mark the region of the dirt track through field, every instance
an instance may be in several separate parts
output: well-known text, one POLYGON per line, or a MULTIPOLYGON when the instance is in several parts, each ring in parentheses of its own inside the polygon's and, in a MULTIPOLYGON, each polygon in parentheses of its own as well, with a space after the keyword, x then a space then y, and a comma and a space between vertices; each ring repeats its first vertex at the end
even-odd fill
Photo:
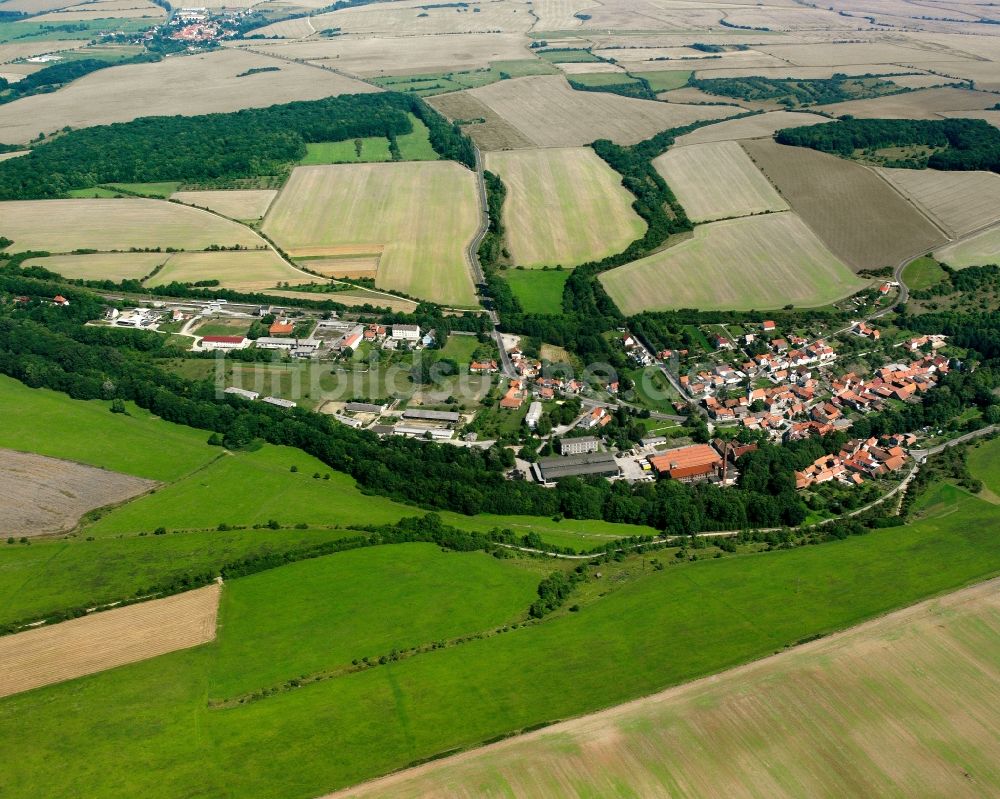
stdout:
POLYGON ((0 638, 0 696, 6 696, 147 659, 214 640, 221 584, 212 585, 169 597, 97 613, 84 617, 0 638))
POLYGON ((45 456, 0 448, 0 533, 9 536, 34 536, 59 532, 72 528, 84 513, 92 509, 122 502, 143 493, 158 484, 154 481, 45 456))
POLYGON ((1000 616, 1000 578, 894 613, 798 648, 586 717, 565 722, 497 744, 418 767, 325 797, 329 799, 518 797, 615 796, 670 797, 843 797, 848 796, 979 797, 1000 795, 1000 616))

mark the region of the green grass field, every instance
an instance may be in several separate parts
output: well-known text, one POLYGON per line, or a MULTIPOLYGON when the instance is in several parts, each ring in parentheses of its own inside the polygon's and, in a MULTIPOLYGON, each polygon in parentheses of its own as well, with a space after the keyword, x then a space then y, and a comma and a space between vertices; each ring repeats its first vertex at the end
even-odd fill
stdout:
POLYGON ((72 460, 150 479, 172 481, 194 471, 220 457, 221 450, 207 445, 208 432, 167 423, 129 403, 129 415, 110 414, 108 402, 96 401, 87 402, 70 400, 64 395, 44 389, 32 389, 8 377, 0 376, 0 416, 5 421, 0 427, 0 447, 4 447, 72 460))
POLYGON ((526 269, 522 270, 510 269, 503 272, 503 276, 524 310, 529 313, 552 314, 561 314, 563 290, 570 273, 566 271, 526 269))
POLYGON ((363 495, 349 476, 335 472, 318 460, 296 449, 266 445, 256 451, 227 455, 190 477, 112 511, 86 530, 88 534, 98 536, 148 531, 162 525, 169 529, 211 529, 222 523, 233 525, 263 524, 273 519, 288 527, 301 523, 322 526, 390 523, 408 515, 418 515, 421 510, 401 505, 382 497, 363 495), (330 474, 331 480, 313 478, 316 473, 330 474), (293 465, 298 467, 297 474, 290 471, 293 465), (239 491, 231 491, 230 486, 239 486, 239 491))
POLYGON ((361 534, 345 530, 262 530, 249 530, 176 533, 160 536, 133 536, 106 538, 89 541, 79 537, 54 540, 33 540, 31 544, 0 544, 0 624, 36 618, 69 608, 115 601, 135 595, 175 577, 192 572, 214 571, 225 563, 266 552, 280 552, 361 534))
POLYGON ((924 256, 909 263, 905 268, 902 275, 904 281, 911 290, 922 290, 939 283, 947 275, 937 260, 929 256, 924 256))
MULTIPOLYGON (((543 623, 419 655, 365 671, 335 677, 242 706, 210 710, 205 701, 221 668, 242 670, 225 678, 251 680, 257 666, 222 654, 260 644, 252 659, 264 669, 296 649, 296 628, 265 634, 233 618, 240 608, 228 605, 217 643, 0 700, 0 742, 19 757, 5 759, 0 772, 11 797, 76 795, 82 783, 91 797, 138 795, 150 797, 256 795, 305 799, 456 747, 468 746, 506 732, 599 709, 777 651, 800 640, 850 625, 933 594, 978 581, 1000 570, 999 508, 966 495, 945 513, 910 525, 826 545, 683 564, 641 574, 624 585, 588 588, 580 612, 555 616, 543 623), (57 757, 61 768, 46 767, 57 757), (228 640, 239 629, 239 641, 228 640)), ((294 613, 293 583, 278 572, 260 578, 276 581, 270 613, 294 613)), ((364 599, 377 609, 391 589, 362 567, 346 579, 373 580, 364 599)), ((391 636, 392 620, 374 612, 364 636, 391 636)), ((429 560, 480 557, 432 552, 429 560)), ((245 590, 234 580, 225 588, 237 596, 245 590)))
POLYGON ((168 182, 136 183, 119 183, 107 184, 103 187, 113 191, 118 190, 132 194, 137 194, 146 197, 165 199, 177 191, 182 183, 176 181, 168 182))
POLYGON ((569 78, 572 82, 591 87, 600 87, 614 85, 638 84, 640 81, 628 74, 621 72, 601 72, 597 73, 570 74, 569 78))
POLYGON ((686 85, 692 74, 691 70, 670 70, 666 71, 662 71, 642 73, 631 73, 636 77, 644 79, 649 83, 651 88, 654 92, 659 93, 681 88, 686 85))
POLYGON ((554 49, 552 50, 543 50, 537 54, 540 58, 551 63, 581 63, 598 62, 604 60, 592 54, 589 50, 581 49, 554 49))
POLYGON ((473 353, 481 346, 476 336, 450 334, 444 346, 437 353, 443 358, 450 358, 455 360, 460 366, 470 364, 473 358, 473 353))
POLYGON ((478 633, 525 617, 541 576, 536 569, 520 568, 482 553, 443 553, 433 545, 420 543, 346 551, 335 556, 303 561, 233 582, 224 594, 219 622, 226 634, 220 639, 213 665, 209 696, 221 700, 281 683, 288 679, 350 666, 352 660, 370 657, 374 659, 395 649, 401 651, 433 641, 478 633))
MULTIPOLYGON (((331 164, 384 162, 392 160, 388 138, 382 137, 369 137, 361 139, 361 151, 359 155, 355 139, 333 142, 307 143, 307 153, 300 163, 302 165, 324 165, 331 164)), ((414 130, 397 138, 401 161, 419 161, 438 160, 439 156, 430 144, 428 128, 418 117, 409 114, 414 130)))
POLYGON ((98 32, 118 31, 128 33, 135 33, 159 24, 160 20, 155 18, 106 18, 91 20, 71 20, 64 23, 22 21, 10 22, 0 22, 0 43, 15 41, 35 41, 48 40, 52 41, 86 39, 93 37, 98 32))

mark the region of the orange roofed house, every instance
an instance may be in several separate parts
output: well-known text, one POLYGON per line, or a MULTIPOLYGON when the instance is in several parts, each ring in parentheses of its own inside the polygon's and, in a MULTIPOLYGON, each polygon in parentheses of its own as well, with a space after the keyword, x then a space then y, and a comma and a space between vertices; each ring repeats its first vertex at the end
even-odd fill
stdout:
POLYGON ((714 448, 705 444, 697 444, 666 451, 659 455, 651 457, 649 461, 655 472, 659 475, 682 481, 690 481, 707 478, 719 471, 722 464, 722 458, 714 448))
POLYGON ((276 321, 269 327, 269 337, 288 336, 294 332, 294 325, 291 323, 284 320, 276 321))

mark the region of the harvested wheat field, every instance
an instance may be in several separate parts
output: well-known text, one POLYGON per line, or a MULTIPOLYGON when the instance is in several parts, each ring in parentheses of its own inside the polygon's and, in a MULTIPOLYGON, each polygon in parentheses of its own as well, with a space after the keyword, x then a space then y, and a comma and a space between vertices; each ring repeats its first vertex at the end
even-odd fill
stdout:
POLYGON ((315 62, 352 74, 367 77, 386 75, 397 75, 483 68, 493 61, 512 61, 530 57, 524 37, 518 34, 456 34, 444 36, 375 37, 351 38, 341 36, 332 38, 314 38, 303 41, 273 42, 254 41, 250 47, 259 53, 315 62))
POLYGON ((7 535, 34 536, 61 532, 74 527, 82 515, 93 509, 122 502, 132 498, 156 486, 157 482, 58 459, 0 448, 0 531, 7 535))
POLYGON ((596 0, 535 0, 532 4, 533 13, 538 19, 534 29, 541 31, 549 31, 570 30, 581 27, 585 21, 575 15, 582 12, 585 13, 602 5, 596 0))
POLYGON ((823 111, 837 116, 848 115, 861 118, 939 119, 942 112, 956 112, 982 110, 990 108, 997 103, 997 96, 989 93, 950 87, 925 89, 868 99, 854 100, 821 106, 823 111))
POLYGON ((921 170, 901 169, 877 169, 878 173, 946 231, 953 238, 963 236, 1000 220, 1000 176, 994 173, 977 171, 961 172, 947 172, 928 169, 921 170))
POLYGON ((73 679, 212 641, 216 633, 216 621, 221 585, 212 585, 168 597, 110 610, 0 638, 0 696, 8 696, 42 686, 73 679))
POLYGON ((301 267, 330 278, 347 277, 376 277, 383 247, 360 246, 362 247, 344 247, 334 255, 323 257, 299 258, 298 263, 301 267))
POLYGON ((1000 226, 994 226, 961 241, 942 247, 934 252, 935 258, 955 268, 962 268, 970 266, 1000 264, 1000 226))
MULTIPOLYGON (((734 120, 723 121, 703 127, 677 138, 674 146, 683 146, 721 141, 761 138, 770 138, 776 131, 784 128, 825 123, 831 121, 815 114, 800 112, 775 111, 734 120)), ((742 113, 741 109, 735 109, 734 113, 742 113)))
POLYGON ((325 799, 395 799, 529 796, 538 798, 571 796, 705 797, 833 798, 886 796, 976 799, 1000 793, 1000 581, 995 580, 908 608, 818 641, 639 700, 460 755, 413 768, 331 796, 325 799))
POLYGON ((254 232, 239 224, 200 210, 159 200, 129 198, 125 199, 87 199, 12 201, 0 203, 0 217, 3 221, 4 235, 14 240, 20 249, 65 253, 78 249, 91 249, 103 251, 149 248, 203 249, 213 244, 228 247, 239 245, 252 248, 265 246, 265 242, 254 232))
POLYGON ((208 209, 224 216, 240 220, 254 220, 262 218, 273 200, 278 194, 273 190, 218 190, 216 191, 183 191, 172 194, 169 198, 186 204, 208 209))
POLYGON ((253 292, 274 287, 283 282, 293 285, 321 282, 320 278, 314 277, 294 269, 286 263, 272 250, 212 252, 188 252, 171 255, 162 269, 145 284, 151 287, 163 285, 173 282, 195 282, 205 280, 220 280, 220 287, 238 291, 253 292))
POLYGON ((609 93, 574 91, 562 76, 534 76, 503 81, 469 91, 470 95, 490 108, 538 147, 582 146, 601 138, 610 139, 620 144, 632 144, 670 128, 686 125, 697 120, 722 118, 739 113, 739 109, 729 106, 705 106, 674 104, 627 98, 609 93))
MULTIPOLYGON (((43 40, 25 42, 17 41, 0 43, 0 64, 6 64, 17 59, 26 58, 45 53, 50 53, 81 48, 89 43, 85 40, 64 40, 58 41, 43 40)), ((5 3, 2 8, 11 10, 9 3, 5 3)))
POLYGON ((645 224, 632 208, 634 197, 621 185, 621 177, 589 148, 522 150, 505 153, 490 153, 486 160, 486 168, 498 174, 508 189, 503 214, 511 256, 515 264, 530 267, 562 265, 574 266, 621 251, 645 232, 645 224))
POLYGON ((346 247, 384 247, 378 269, 377 287, 397 290, 416 297, 450 305, 473 306, 478 302, 465 251, 479 229, 480 211, 474 173, 453 162, 393 163, 297 167, 267 215, 262 229, 293 257, 336 256, 346 247))
POLYGON ((782 212, 716 222, 696 227, 692 237, 645 258, 601 274, 600 279, 608 293, 625 315, 633 315, 643 311, 688 308, 704 310, 766 310, 790 304, 801 307, 824 305, 857 291, 866 286, 816 236, 793 212, 782 212))
POLYGON ((480 149, 487 152, 501 150, 527 148, 533 147, 532 141, 492 109, 465 91, 439 95, 428 98, 428 103, 449 120, 463 123, 463 129, 473 140, 480 149))
POLYGON ((117 282, 128 279, 141 280, 153 272, 156 267, 164 263, 171 255, 163 253, 96 253, 76 255, 59 255, 27 260, 23 266, 38 266, 59 274, 68 279, 101 280, 111 280, 117 282))
POLYGON ((652 163, 671 188, 692 221, 701 222, 789 209, 785 202, 736 141, 726 141, 672 148, 652 163))
MULTIPOLYGON (((315 29, 338 28, 345 33, 381 36, 431 36, 443 34, 490 33, 525 33, 535 24, 531 14, 531 6, 521 0, 482 0, 474 5, 465 6, 449 3, 428 3, 424 0, 393 0, 376 6, 364 5, 340 10, 312 17, 311 21, 315 29)), ((261 29, 262 34, 267 35, 267 29, 261 29)))
POLYGON ((856 163, 810 149, 780 145, 772 141, 744 141, 743 146, 791 207, 820 238, 832 252, 857 271, 892 266, 926 252, 944 242, 945 236, 926 218, 873 171, 856 163))
POLYGON ((131 120, 137 117, 157 115, 194 115, 259 107, 296 100, 313 100, 341 94, 374 92, 375 87, 328 71, 275 59, 237 49, 224 49, 190 56, 173 56, 160 62, 117 66, 91 73, 54 92, 35 95, 0 106, 0 142, 14 143, 28 141, 42 131, 48 133, 68 125, 76 128, 131 120), (251 68, 278 67, 278 70, 242 77, 237 77, 251 68))

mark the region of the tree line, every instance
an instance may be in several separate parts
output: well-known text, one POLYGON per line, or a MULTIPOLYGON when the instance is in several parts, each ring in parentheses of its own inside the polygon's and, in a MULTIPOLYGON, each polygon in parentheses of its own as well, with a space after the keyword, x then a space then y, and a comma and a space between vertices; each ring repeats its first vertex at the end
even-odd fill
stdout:
POLYGON ((108 183, 136 183, 166 181, 194 182, 281 174, 305 156, 307 143, 380 136, 389 138, 412 133, 411 112, 428 126, 431 145, 440 156, 474 167, 473 147, 456 126, 452 125, 419 98, 397 93, 377 93, 334 97, 238 111, 194 116, 148 117, 126 122, 74 130, 34 146, 27 156, 0 162, 0 200, 60 198, 72 190, 108 183))
POLYGON ((809 148, 849 158, 855 151, 919 145, 936 150, 924 156, 912 156, 896 161, 886 160, 887 165, 956 171, 971 170, 1000 171, 1000 131, 984 120, 962 118, 938 120, 874 119, 857 119, 846 117, 834 123, 784 129, 777 132, 775 138, 778 143, 809 148))

